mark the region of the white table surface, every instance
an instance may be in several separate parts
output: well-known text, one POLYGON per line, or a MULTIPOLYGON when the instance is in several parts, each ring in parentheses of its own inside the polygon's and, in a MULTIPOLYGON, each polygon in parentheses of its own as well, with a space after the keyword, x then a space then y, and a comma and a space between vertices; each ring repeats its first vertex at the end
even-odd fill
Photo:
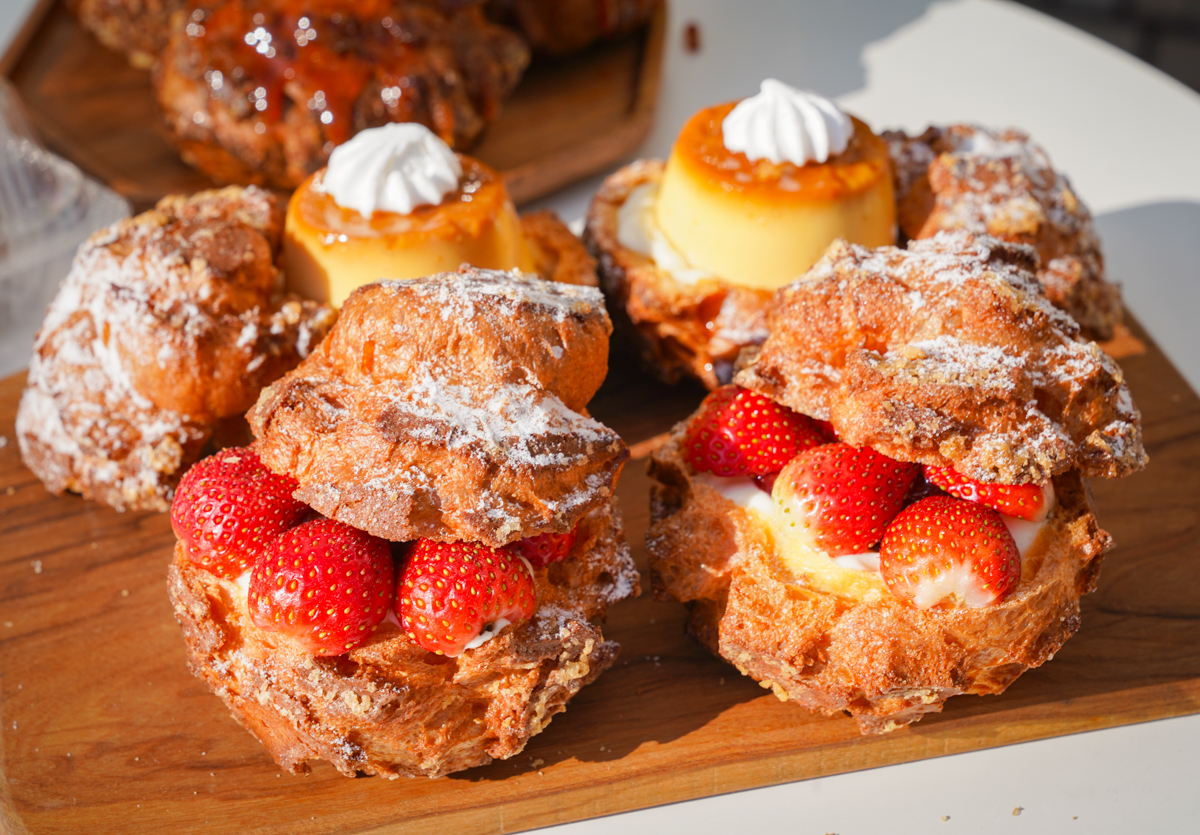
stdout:
MULTIPOLYGON (((751 94, 766 75, 832 96, 876 128, 921 129, 927 124, 965 121, 1024 128, 1044 146, 1097 216, 1111 277, 1123 284, 1127 304, 1196 389, 1200 383, 1200 95, 1100 40, 1020 6, 996 0, 828 0, 824 2, 672 0, 657 125, 637 156, 665 156, 683 120, 702 106, 751 94), (683 49, 683 28, 698 23, 702 45, 696 54, 683 49)), ((1191 833, 1200 832, 1200 716, 1191 716, 735 793, 541 830, 566 835, 742 832, 751 829, 783 833, 1191 833)), ((571 220, 581 217, 600 180, 595 177, 540 202, 571 220)), ((35 0, 0 0, 0 50, 11 36, 35 0)))

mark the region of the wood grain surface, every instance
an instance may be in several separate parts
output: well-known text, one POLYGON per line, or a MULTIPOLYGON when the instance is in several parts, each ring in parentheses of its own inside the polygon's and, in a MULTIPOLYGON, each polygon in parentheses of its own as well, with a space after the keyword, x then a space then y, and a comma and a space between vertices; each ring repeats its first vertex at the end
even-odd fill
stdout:
MULTIPOLYGON (((516 831, 720 793, 1200 711, 1200 401, 1143 332, 1148 351, 1121 361, 1144 419, 1150 468, 1126 480, 1093 482, 1100 521, 1117 539, 1096 592, 1085 600, 1082 629, 1049 664, 1022 677, 1003 696, 951 699, 944 713, 883 737, 860 738, 850 718, 820 718, 778 700, 690 641, 683 633, 684 609, 643 596, 613 608, 606 633, 624 645, 618 664, 584 692, 520 756, 438 780, 346 779, 321 763, 305 778, 282 773, 185 666, 183 641, 168 604, 164 581, 173 541, 166 515, 116 512, 74 497, 51 497, 20 462, 12 428, 22 377, 0 381, 0 557, 0 826, 14 833, 471 833, 516 831)), ((594 413, 633 443, 652 437, 695 408, 703 392, 688 386, 667 389, 615 360, 611 377, 592 404, 594 413)), ((642 537, 648 521, 645 468, 635 460, 626 469, 618 488, 634 553, 644 568, 642 537)))
MULTIPOLYGON (((39 5, 40 24, 22 33, 0 63, 15 84, 43 141, 53 150, 129 199, 140 212, 168 193, 191 193, 215 185, 207 176, 185 165, 164 138, 148 72, 130 67, 122 57, 100 45, 67 11, 65 0, 39 5)), ((660 1, 649 25, 627 36, 595 45, 576 55, 561 59, 536 58, 497 120, 487 128, 481 141, 467 151, 503 173, 517 205, 545 195, 582 177, 610 169, 633 152, 652 126, 659 85, 666 10, 660 1)))

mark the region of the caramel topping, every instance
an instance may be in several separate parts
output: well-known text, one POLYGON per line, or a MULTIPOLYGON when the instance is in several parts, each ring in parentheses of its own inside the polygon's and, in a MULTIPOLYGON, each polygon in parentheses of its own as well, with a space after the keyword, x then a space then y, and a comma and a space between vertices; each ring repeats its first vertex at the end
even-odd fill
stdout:
POLYGON ((411 234, 464 235, 469 238, 477 237, 481 227, 492 222, 508 199, 502 178, 492 169, 474 159, 460 155, 463 173, 459 189, 446 195, 439 205, 420 205, 407 215, 377 210, 368 220, 356 211, 339 206, 331 195, 309 188, 299 191, 298 217, 311 228, 359 238, 370 238, 411 234))
POLYGON ((772 198, 783 201, 835 200, 864 191, 881 178, 889 176, 886 145, 861 121, 854 119, 855 133, 846 150, 823 164, 811 163, 801 166, 786 162, 777 164, 765 159, 751 162, 743 152, 731 152, 725 147, 722 136, 722 122, 737 103, 730 102, 702 110, 694 115, 683 128, 675 144, 674 153, 696 178, 726 193, 753 198, 772 198))

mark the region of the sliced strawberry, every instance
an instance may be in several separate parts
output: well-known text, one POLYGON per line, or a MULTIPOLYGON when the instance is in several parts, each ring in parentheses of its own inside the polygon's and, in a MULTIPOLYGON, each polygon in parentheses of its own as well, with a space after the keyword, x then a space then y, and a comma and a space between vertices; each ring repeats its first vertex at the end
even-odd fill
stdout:
POLYGON ((487 629, 494 634, 510 623, 519 623, 531 618, 536 608, 534 582, 531 569, 520 557, 507 551, 469 542, 441 543, 430 540, 417 540, 399 577, 396 610, 401 626, 418 645, 429 651, 456 657, 487 629))
POLYGON ((299 484, 289 476, 276 474, 264 467, 254 449, 228 448, 198 462, 182 478, 176 491, 171 511, 171 524, 178 538, 183 542, 190 561, 219 577, 236 577, 250 568, 256 559, 279 534, 301 522, 309 508, 291 496, 299 484))
POLYGON ((1048 511, 1045 488, 1036 484, 1012 485, 980 482, 962 475, 949 467, 938 467, 926 465, 924 469, 925 478, 958 498, 981 503, 1009 516, 1035 522, 1044 519, 1048 511))
POLYGON ((256 561, 251 576, 248 599, 252 620, 258 627, 291 635, 314 655, 340 655, 361 644, 385 618, 395 595, 395 572, 389 542, 337 521, 324 518, 306 522, 279 535, 256 561))
POLYGON ((828 442, 811 418, 791 410, 755 392, 735 386, 723 386, 708 395, 690 426, 686 441, 686 457, 693 470, 728 477, 765 475, 779 472, 799 451, 828 442))
POLYGON ((884 582, 896 598, 926 609, 948 599, 960 605, 980 607, 1000 602, 1014 589, 1021 576, 1021 559, 1017 546, 999 514, 985 505, 949 496, 933 496, 920 501, 901 512, 887 529, 880 547, 880 569, 884 582))
POLYGON ((896 461, 865 447, 859 449, 841 442, 812 448, 800 453, 780 472, 772 493, 775 503, 789 527, 802 529, 814 545, 831 556, 862 553, 880 540, 887 525, 901 509, 906 493, 920 469, 917 465, 896 461))
POLYGON ((519 540, 508 545, 507 549, 527 559, 532 566, 537 568, 561 561, 569 555, 577 537, 577 527, 568 533, 545 533, 519 540))

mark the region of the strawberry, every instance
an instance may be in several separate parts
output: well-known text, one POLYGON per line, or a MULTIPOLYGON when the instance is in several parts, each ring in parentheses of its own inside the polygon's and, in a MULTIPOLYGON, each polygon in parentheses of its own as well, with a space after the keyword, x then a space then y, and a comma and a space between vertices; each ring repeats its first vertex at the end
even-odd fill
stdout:
POLYGON ((1012 485, 980 482, 962 475, 949 467, 939 467, 926 465, 924 469, 925 478, 958 498, 978 502, 1009 516, 1037 522, 1045 518, 1049 509, 1044 488, 1036 484, 1012 485))
POLYGON ((799 451, 828 442, 811 418, 791 410, 755 392, 730 385, 719 388, 706 397, 697 416, 692 422, 686 438, 686 457, 693 470, 728 477, 765 475, 779 472, 799 451))
POLYGON ((251 618, 258 627, 290 635, 314 655, 340 655, 361 644, 386 616, 395 595, 395 577, 389 542, 335 520, 322 518, 306 522, 279 535, 257 559, 252 572, 248 596, 251 618))
POLYGON ((892 460, 867 447, 859 448, 843 443, 835 443, 808 449, 796 456, 779 475, 772 493, 775 504, 790 528, 801 527, 813 544, 831 556, 861 553, 880 540, 887 525, 901 509, 906 493, 919 471, 919 466, 892 460))
POLYGON ((441 543, 430 540, 417 540, 399 577, 396 610, 401 626, 418 645, 429 651, 454 657, 458 655, 486 629, 496 634, 508 623, 520 623, 530 618, 536 609, 533 572, 520 557, 505 550, 470 542, 441 543))
POLYGON ((535 568, 544 567, 552 563, 561 561, 569 555, 577 537, 577 527, 568 533, 556 533, 548 532, 516 541, 505 547, 513 553, 523 557, 535 568))
POLYGON ((1021 576, 1021 556, 1013 539, 998 512, 984 505, 950 496, 933 496, 920 501, 901 512, 887 529, 880 547, 880 570, 884 582, 895 597, 925 609, 955 595, 966 606, 979 607, 1000 602, 1014 589, 1021 576))
POLYGON ((246 571, 276 536, 301 522, 309 508, 291 496, 299 484, 289 476, 276 474, 264 467, 254 449, 228 448, 200 461, 185 473, 177 488, 171 510, 171 523, 177 537, 182 541, 191 562, 219 577, 232 578, 246 571))

